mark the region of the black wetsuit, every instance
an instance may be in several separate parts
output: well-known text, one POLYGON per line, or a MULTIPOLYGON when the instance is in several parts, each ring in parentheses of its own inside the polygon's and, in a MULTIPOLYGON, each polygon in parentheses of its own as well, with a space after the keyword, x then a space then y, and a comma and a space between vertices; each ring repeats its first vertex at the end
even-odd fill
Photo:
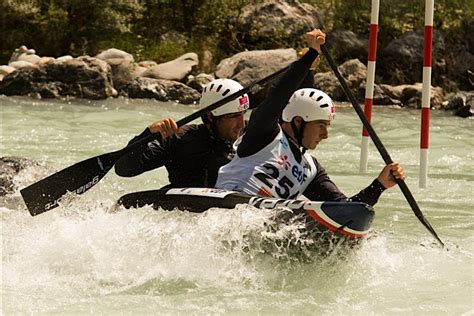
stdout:
MULTIPOLYGON (((214 187, 217 177, 218 169, 231 160, 234 152, 231 143, 223 139, 216 139, 204 124, 198 125, 186 125, 182 127, 183 132, 173 136, 164 141, 155 140, 136 149, 119 159, 115 165, 115 171, 117 175, 125 177, 132 177, 153 169, 165 166, 168 172, 170 184, 166 187, 214 187)), ((148 127, 144 132, 130 141, 129 145, 137 140, 150 134, 148 127)))
MULTIPOLYGON (((318 56, 318 52, 314 49, 311 49, 300 59, 294 62, 289 68, 272 87, 267 97, 252 114, 247 126, 247 130, 243 137, 242 141, 237 148, 238 157, 247 157, 256 153, 272 142, 280 131, 279 122, 280 117, 283 110, 294 91, 300 88, 314 88, 314 84, 313 77, 309 69, 314 60, 318 56)), ((316 159, 312 157, 317 168, 317 172, 316 176, 302 194, 309 199, 315 201, 361 201, 373 206, 378 200, 381 194, 385 189, 383 185, 376 179, 366 188, 351 198, 347 198, 338 188, 334 182, 330 179, 325 170, 316 159)), ((302 154, 298 145, 290 141, 290 146, 293 153, 297 160, 301 163, 302 154)), ((286 135, 289 140, 292 138, 286 135)))

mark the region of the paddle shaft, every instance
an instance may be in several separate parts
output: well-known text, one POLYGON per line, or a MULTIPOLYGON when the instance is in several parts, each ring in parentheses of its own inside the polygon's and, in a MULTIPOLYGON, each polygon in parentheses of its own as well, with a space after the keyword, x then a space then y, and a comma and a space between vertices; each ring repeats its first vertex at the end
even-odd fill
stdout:
MULTIPOLYGON (((332 58, 325 45, 321 45, 321 50, 341 85, 345 93, 359 117, 380 154, 387 165, 393 163, 393 161, 365 115, 362 109, 355 98, 347 84, 347 83, 339 71, 335 62, 332 58)), ((416 216, 441 245, 444 246, 444 244, 428 221, 424 216, 419 207, 414 197, 406 184, 403 180, 395 178, 396 183, 397 183, 416 216)))
MULTIPOLYGON (((273 80, 287 70, 288 67, 286 67, 262 79, 257 82, 252 84, 245 88, 236 92, 208 106, 193 113, 188 116, 181 119, 176 122, 177 126, 180 127, 218 108, 228 102, 243 95, 244 94, 253 92, 257 87, 265 84, 273 80)), ((121 155, 125 154, 144 144, 159 138, 161 137, 160 134, 150 134, 138 140, 121 150, 121 155)))

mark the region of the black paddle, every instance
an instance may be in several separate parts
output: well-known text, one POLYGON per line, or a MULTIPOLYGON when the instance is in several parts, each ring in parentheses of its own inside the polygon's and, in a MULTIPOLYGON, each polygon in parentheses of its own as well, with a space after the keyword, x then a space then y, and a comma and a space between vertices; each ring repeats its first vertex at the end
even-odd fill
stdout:
MULTIPOLYGON (((393 163, 393 161, 379 138, 364 114, 362 109, 350 90, 345 80, 340 73, 335 63, 325 45, 321 45, 321 50, 339 81, 346 95, 351 102, 353 107, 358 115, 384 161, 387 165, 393 163)), ((421 211, 416 201, 408 187, 404 181, 399 179, 394 179, 400 188, 416 216, 421 222, 444 248, 444 244, 439 237, 421 211)))
MULTIPOLYGON (((59 200, 68 192, 72 192, 78 194, 84 193, 100 181, 123 155, 142 145, 160 137, 160 134, 151 134, 139 140, 120 150, 100 155, 77 163, 51 175, 21 190, 21 194, 32 217, 52 209, 59 205, 59 200)), ((193 113, 177 122, 178 127, 186 124, 203 115, 244 94, 252 92, 259 86, 268 83, 286 70, 286 67, 254 83, 247 87, 228 96, 223 99, 193 113)))

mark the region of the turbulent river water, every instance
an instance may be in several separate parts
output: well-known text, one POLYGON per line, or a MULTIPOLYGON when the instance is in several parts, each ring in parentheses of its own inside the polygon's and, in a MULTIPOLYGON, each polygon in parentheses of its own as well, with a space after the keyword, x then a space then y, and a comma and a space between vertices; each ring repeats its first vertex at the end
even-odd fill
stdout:
MULTIPOLYGON (((420 112, 376 107, 373 114, 373 126, 393 159, 402 162, 407 172, 407 183, 424 214, 446 245, 444 249, 439 246, 415 216, 400 190, 396 187, 384 193, 375 208, 376 216, 369 236, 358 249, 350 250, 343 256, 322 256, 314 252, 312 260, 303 260, 280 244, 277 251, 265 251, 262 240, 271 241, 264 228, 269 213, 241 206, 233 210, 212 209, 203 214, 157 211, 150 208, 124 210, 113 214, 107 211, 121 195, 135 191, 157 188, 167 183, 167 171, 159 169, 134 178, 120 178, 112 171, 95 187, 58 208, 32 218, 20 198, 19 192, 0 200, 2 251, 2 314, 110 314, 129 315, 158 314, 265 314, 315 315, 320 314, 374 315, 387 314, 414 315, 474 315, 474 232, 473 228, 474 182, 474 120, 457 118, 443 112, 432 111, 428 189, 418 189, 420 112)), ((26 98, 0 97, 1 125, 1 155, 26 157, 40 161, 42 166, 25 169, 15 179, 16 185, 21 188, 71 164, 104 153, 119 149, 155 119, 168 116, 178 119, 190 114, 195 108, 146 100, 117 99, 102 101, 49 101, 26 98)), ((330 130, 330 137, 313 152, 342 191, 351 196, 368 185, 382 168, 384 162, 371 144, 368 174, 359 174, 360 136, 361 124, 352 108, 340 107, 330 130)))

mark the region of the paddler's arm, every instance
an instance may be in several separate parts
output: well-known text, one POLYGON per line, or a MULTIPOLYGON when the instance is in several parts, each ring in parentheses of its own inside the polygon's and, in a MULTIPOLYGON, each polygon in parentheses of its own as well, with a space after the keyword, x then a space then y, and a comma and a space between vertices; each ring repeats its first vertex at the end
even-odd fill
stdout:
POLYGON ((396 183, 395 178, 402 180, 406 179, 403 167, 399 163, 395 162, 384 167, 377 178, 366 188, 361 191, 357 194, 349 199, 350 201, 355 202, 364 202, 372 206, 376 204, 381 194, 387 189, 393 187, 396 183))
POLYGON ((289 68, 272 87, 266 99, 252 113, 246 131, 238 148, 238 153, 240 157, 245 157, 257 152, 271 142, 279 131, 279 119, 283 110, 292 94, 299 88, 309 72, 309 68, 314 60, 318 55, 317 50, 311 49, 301 59, 291 64, 289 68))
POLYGON ((164 165, 167 160, 168 162, 171 145, 174 140, 179 129, 176 122, 171 118, 167 118, 157 120, 149 125, 145 131, 131 140, 128 144, 129 145, 140 139, 152 134, 161 134, 161 141, 155 140, 141 146, 120 158, 115 165, 115 171, 117 175, 125 177, 132 177, 140 174, 144 172, 158 168, 164 165))
POLYGON ((316 176, 303 193, 304 196, 313 201, 338 201, 361 202, 367 203, 372 206, 376 204, 383 191, 386 189, 378 179, 376 179, 366 188, 362 190, 357 194, 349 198, 343 193, 339 189, 334 182, 330 179, 325 170, 313 156, 313 159, 318 171, 316 176))
POLYGON ((324 33, 318 30, 314 30, 307 33, 307 40, 309 48, 308 52, 300 59, 292 63, 288 69, 272 87, 267 97, 251 115, 247 129, 237 150, 239 157, 245 157, 254 154, 263 148, 271 142, 279 131, 279 119, 283 110, 292 94, 304 84, 304 88, 311 83, 307 81, 310 74, 310 68, 319 54, 318 51, 320 48, 319 36, 324 38, 324 33))
POLYGON ((362 190, 360 192, 349 199, 350 202, 363 202, 373 206, 377 203, 381 195, 386 189, 380 182, 378 179, 374 179, 372 183, 369 186, 362 190))

